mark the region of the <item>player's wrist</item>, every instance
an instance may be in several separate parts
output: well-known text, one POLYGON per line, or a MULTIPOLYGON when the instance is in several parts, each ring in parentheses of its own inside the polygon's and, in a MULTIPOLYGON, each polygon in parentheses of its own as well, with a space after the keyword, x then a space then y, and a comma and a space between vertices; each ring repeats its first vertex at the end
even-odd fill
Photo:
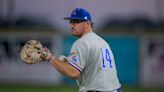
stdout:
POLYGON ((56 60, 56 55, 55 57, 52 53, 51 56, 49 59, 50 62, 54 60, 55 58, 56 60))
POLYGON ((49 60, 51 62, 55 60, 56 62, 56 60, 59 61, 64 61, 68 58, 65 57, 67 56, 61 55, 58 57, 55 56, 51 54, 51 56, 49 60))
POLYGON ((44 47, 42 50, 41 58, 44 60, 49 61, 52 55, 50 51, 47 47, 44 47))
POLYGON ((58 58, 58 60, 63 61, 64 61, 68 58, 66 56, 62 55, 61 54, 58 58))
POLYGON ((50 52, 49 55, 47 57, 47 61, 50 61, 52 57, 52 54, 50 52))

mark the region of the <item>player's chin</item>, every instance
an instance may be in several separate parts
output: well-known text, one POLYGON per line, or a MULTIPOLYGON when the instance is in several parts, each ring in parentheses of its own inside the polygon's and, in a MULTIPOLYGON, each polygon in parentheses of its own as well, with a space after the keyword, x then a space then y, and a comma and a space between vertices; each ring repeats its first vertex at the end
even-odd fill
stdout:
POLYGON ((72 35, 76 36, 77 34, 75 30, 71 30, 72 34, 72 35))
POLYGON ((72 35, 75 36, 79 37, 79 35, 75 33, 72 32, 72 35))
POLYGON ((73 36, 79 36, 76 34, 72 33, 73 36))
POLYGON ((79 37, 79 32, 78 34, 77 30, 71 30, 73 36, 75 36, 79 37))

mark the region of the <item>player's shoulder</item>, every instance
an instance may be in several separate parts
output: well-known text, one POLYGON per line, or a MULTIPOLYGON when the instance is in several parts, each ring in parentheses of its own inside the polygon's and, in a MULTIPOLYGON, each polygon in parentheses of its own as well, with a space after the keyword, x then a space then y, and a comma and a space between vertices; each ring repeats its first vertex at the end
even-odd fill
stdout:
POLYGON ((95 33, 93 32, 89 32, 91 33, 88 33, 83 36, 75 41, 73 45, 73 46, 77 47, 76 46, 80 47, 78 46, 85 46, 86 48, 86 46, 90 47, 92 45, 95 43, 96 43, 102 40, 102 38, 95 33), (93 44, 92 44, 92 43, 93 43, 93 44))
POLYGON ((83 39, 80 38, 78 39, 73 43, 73 47, 81 47, 86 45, 86 41, 83 39))
POLYGON ((90 32, 86 34, 79 39, 80 40, 86 42, 94 39, 99 36, 97 34, 93 32, 90 32))

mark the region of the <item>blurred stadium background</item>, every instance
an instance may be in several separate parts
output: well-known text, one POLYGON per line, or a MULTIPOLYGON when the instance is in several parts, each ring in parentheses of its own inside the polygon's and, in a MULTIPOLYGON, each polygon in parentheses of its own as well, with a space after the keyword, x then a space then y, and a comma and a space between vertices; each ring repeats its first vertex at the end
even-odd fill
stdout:
POLYGON ((27 65, 21 62, 19 56, 19 52, 20 48, 27 40, 31 39, 35 39, 39 40, 46 46, 50 48, 55 55, 62 55, 60 54, 68 55, 70 48, 72 44, 77 38, 73 37, 69 31, 69 24, 63 20, 63 17, 68 16, 72 10, 76 7, 81 7, 86 9, 90 11, 92 15, 94 23, 94 28, 95 32, 101 35, 105 39, 109 42, 114 53, 118 72, 118 76, 122 85, 122 92, 164 92, 164 24, 164 0, 96 0, 86 0, 88 1, 80 0, 20 0, 0 0, 0 92, 27 92, 31 91, 36 92, 78 92, 78 88, 74 80, 70 80, 62 75, 57 71, 47 62, 43 62, 38 64, 32 65, 27 65))

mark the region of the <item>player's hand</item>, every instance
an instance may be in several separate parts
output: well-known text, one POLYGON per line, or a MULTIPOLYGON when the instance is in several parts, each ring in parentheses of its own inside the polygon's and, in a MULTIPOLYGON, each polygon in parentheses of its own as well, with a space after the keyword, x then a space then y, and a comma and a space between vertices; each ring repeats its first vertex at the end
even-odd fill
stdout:
POLYGON ((51 54, 49 49, 46 47, 45 46, 42 50, 41 54, 40 58, 41 56, 41 61, 50 60, 52 54, 51 54))

